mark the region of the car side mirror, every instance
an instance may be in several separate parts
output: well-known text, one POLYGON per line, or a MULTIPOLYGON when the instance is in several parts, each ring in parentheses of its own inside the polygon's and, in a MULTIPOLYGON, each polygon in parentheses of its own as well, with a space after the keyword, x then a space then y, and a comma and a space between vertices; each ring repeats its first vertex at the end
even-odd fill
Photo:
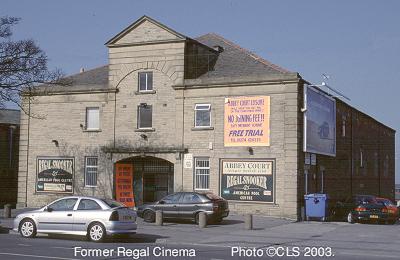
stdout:
POLYGON ((50 207, 47 207, 46 210, 48 212, 52 212, 54 210, 50 207))
POLYGON ((162 200, 158 202, 160 203, 158 204, 165 204, 166 202, 162 200))

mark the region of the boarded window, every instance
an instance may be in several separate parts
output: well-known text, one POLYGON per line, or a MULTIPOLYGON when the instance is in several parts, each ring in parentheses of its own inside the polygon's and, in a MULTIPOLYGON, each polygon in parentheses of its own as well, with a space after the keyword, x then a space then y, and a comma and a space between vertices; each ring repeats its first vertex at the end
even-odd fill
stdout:
POLYGON ((86 108, 86 129, 89 130, 97 130, 100 128, 99 117, 99 107, 88 107, 90 108, 86 108))
POLYGON ((150 105, 144 104, 146 105, 142 105, 138 106, 138 127, 139 129, 144 128, 152 128, 152 106, 150 105))

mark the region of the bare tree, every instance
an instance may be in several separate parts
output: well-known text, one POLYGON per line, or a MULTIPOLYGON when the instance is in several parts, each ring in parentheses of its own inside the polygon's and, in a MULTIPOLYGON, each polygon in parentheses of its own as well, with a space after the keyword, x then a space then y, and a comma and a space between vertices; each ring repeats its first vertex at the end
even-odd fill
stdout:
POLYGON ((0 17, 0 107, 4 107, 6 102, 11 102, 17 104, 26 114, 27 112, 21 104, 20 97, 22 93, 29 94, 34 90, 34 87, 40 84, 53 85, 55 84, 62 85, 68 84, 62 80, 63 73, 59 70, 49 70, 47 66, 48 59, 44 52, 40 49, 32 39, 14 41, 11 39, 12 33, 12 27, 20 21, 20 18, 10 17, 0 17))

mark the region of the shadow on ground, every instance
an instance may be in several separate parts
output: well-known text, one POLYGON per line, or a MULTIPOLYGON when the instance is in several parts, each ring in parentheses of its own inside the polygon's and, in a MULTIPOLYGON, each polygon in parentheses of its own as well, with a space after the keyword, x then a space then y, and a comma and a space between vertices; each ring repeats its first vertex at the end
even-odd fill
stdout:
MULTIPOLYGON (((139 243, 154 243, 159 239, 166 239, 170 237, 164 236, 150 234, 146 234, 138 233, 137 234, 127 235, 115 235, 111 237, 107 237, 103 243, 134 243, 132 244, 139 243)), ((82 236, 68 235, 50 234, 46 236, 39 236, 35 239, 51 239, 64 240, 85 241, 89 242, 89 241, 86 237, 82 236)))

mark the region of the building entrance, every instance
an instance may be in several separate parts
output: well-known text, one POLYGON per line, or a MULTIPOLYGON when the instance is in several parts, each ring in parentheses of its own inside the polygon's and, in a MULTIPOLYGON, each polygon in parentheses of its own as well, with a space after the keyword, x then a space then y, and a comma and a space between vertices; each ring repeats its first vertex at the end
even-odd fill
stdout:
POLYGON ((134 204, 137 206, 147 203, 156 201, 173 192, 174 182, 174 165, 168 161, 154 157, 133 157, 116 162, 115 189, 116 199, 118 199, 118 194, 121 193, 121 188, 125 188, 124 191, 123 193, 133 197, 134 204), (126 168, 130 168, 131 174, 127 174, 132 180, 133 182, 125 181, 125 187, 121 186, 121 182, 118 184, 118 174, 119 165, 131 165, 131 167, 124 167, 126 168), (131 192, 126 189, 127 187, 131 192))

